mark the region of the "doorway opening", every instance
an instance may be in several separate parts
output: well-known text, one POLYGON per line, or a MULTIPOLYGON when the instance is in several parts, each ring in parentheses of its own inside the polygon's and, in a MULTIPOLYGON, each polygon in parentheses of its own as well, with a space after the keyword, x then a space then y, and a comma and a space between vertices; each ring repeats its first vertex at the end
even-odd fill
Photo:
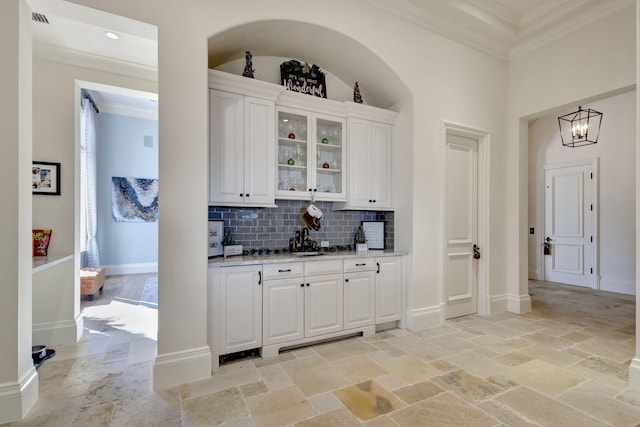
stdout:
POLYGON ((84 338, 89 341, 117 334, 123 342, 137 343, 136 348, 146 348, 148 355, 154 357, 157 338, 157 309, 158 220, 157 216, 158 140, 157 94, 127 89, 90 82, 77 81, 78 140, 77 145, 78 159, 77 173, 80 188, 78 204, 80 223, 76 230, 79 236, 81 267, 104 267, 107 276, 103 293, 81 298, 81 315, 84 320, 84 338), (93 118, 85 120, 88 107, 93 118))

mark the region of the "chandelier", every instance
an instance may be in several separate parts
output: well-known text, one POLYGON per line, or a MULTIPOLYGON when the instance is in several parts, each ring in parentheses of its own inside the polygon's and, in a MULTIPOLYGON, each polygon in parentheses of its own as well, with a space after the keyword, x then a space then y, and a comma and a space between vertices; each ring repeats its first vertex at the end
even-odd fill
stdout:
POLYGON ((596 144, 599 136, 603 113, 597 111, 592 109, 583 109, 580 105, 577 111, 558 117, 558 121, 561 135, 562 143, 565 146, 574 148, 592 144, 596 144))

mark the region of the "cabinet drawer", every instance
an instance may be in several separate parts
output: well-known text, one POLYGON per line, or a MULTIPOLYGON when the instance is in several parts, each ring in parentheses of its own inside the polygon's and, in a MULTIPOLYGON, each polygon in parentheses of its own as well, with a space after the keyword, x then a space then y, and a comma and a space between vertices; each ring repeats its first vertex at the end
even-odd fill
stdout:
POLYGON ((293 262, 291 263, 269 264, 263 264, 263 271, 264 279, 268 280, 286 278, 303 277, 303 262, 293 262))
POLYGON ((344 271, 345 273, 349 272, 368 271, 376 269, 376 264, 374 258, 358 258, 354 259, 344 259, 344 271))
POLYGON ((328 260, 326 261, 308 261, 304 263, 304 275, 309 276, 331 274, 342 274, 343 270, 343 260, 328 260))

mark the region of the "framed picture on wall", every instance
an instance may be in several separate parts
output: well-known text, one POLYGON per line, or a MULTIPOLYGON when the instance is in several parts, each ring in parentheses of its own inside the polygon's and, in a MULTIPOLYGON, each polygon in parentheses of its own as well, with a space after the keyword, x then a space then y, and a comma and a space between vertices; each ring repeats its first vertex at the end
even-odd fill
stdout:
POLYGON ((61 164, 57 163, 37 161, 33 161, 32 170, 32 194, 56 195, 60 195, 60 174, 61 164))
POLYGON ((385 221, 362 221, 362 225, 368 245, 368 249, 373 250, 385 250, 385 221))
POLYGON ((223 237, 224 221, 216 220, 208 220, 208 256, 211 257, 223 255, 223 250, 222 241, 223 237))

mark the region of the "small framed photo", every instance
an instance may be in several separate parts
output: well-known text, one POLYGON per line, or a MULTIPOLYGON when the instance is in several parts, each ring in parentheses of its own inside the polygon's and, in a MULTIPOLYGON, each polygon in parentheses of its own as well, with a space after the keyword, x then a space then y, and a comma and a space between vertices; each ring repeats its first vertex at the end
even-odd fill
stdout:
POLYGON ((208 225, 208 256, 211 257, 223 255, 223 248, 222 243, 223 235, 224 221, 214 220, 209 220, 208 225))
POLYGON ((32 194, 56 195, 60 195, 60 163, 33 161, 32 170, 32 194))
POLYGON ((385 250, 385 221, 362 221, 362 225, 369 250, 385 250))

